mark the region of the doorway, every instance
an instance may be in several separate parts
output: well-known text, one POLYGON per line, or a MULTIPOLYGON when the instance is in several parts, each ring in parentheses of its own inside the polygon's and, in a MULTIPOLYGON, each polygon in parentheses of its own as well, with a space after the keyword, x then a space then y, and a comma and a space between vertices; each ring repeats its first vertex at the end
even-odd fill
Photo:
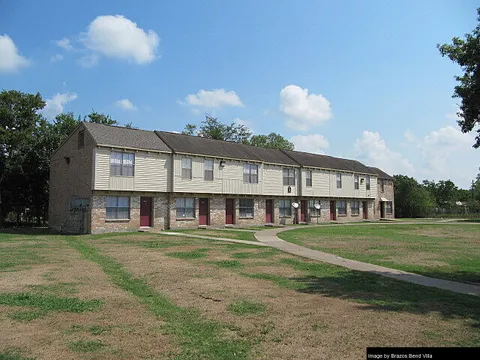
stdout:
POLYGON ((234 223, 234 199, 226 199, 225 218, 225 224, 233 225, 234 223))
POLYGON ((151 223, 152 211, 152 197, 141 197, 140 200, 140 226, 144 226, 149 227, 153 224, 151 223))
POLYGON ((209 225, 209 199, 207 198, 200 198, 199 201, 199 225, 209 225))
POLYGON ((385 218, 385 202, 383 201, 381 202, 380 203, 380 208, 381 216, 379 217, 384 218, 385 218))
POLYGON ((300 213, 300 222, 306 222, 307 218, 307 200, 301 200, 300 213))
POLYGON ((331 202, 330 200, 330 220, 335 221, 336 219, 336 203, 333 199, 331 202))
POLYGON ((362 205, 363 211, 363 219, 368 219, 368 203, 367 201, 363 201, 362 205))
POLYGON ((267 200, 266 201, 266 223, 273 223, 274 215, 273 200, 269 199, 267 200))

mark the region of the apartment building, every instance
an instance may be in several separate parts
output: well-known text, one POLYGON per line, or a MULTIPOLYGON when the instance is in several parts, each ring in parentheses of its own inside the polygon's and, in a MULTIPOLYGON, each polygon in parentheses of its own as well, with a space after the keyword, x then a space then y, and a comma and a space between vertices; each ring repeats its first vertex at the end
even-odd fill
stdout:
MULTIPOLYGON (((49 226, 58 231, 73 233, 99 233, 115 231, 135 231, 140 228, 167 229, 207 226, 238 226, 363 220, 379 218, 375 211, 378 198, 379 169, 370 168, 357 161, 295 151, 283 151, 160 131, 149 131, 89 123, 82 123, 57 150, 51 158, 50 184, 49 226)), ((394 216, 388 212, 385 205, 385 216, 394 216)))

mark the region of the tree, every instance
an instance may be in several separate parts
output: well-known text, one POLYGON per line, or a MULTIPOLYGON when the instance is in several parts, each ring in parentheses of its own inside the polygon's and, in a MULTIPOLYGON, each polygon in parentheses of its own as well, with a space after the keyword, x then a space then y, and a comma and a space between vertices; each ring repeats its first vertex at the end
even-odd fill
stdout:
POLYGON ((294 145, 278 133, 271 133, 268 135, 252 135, 251 131, 244 125, 232 123, 229 125, 221 123, 217 118, 206 115, 205 119, 201 124, 199 128, 193 124, 187 124, 181 134, 204 137, 219 140, 248 144, 260 147, 279 149, 292 150, 294 149, 294 145))
POLYGON ((118 124, 118 122, 110 117, 111 116, 99 113, 93 110, 91 111, 93 112, 84 117, 84 121, 87 121, 93 123, 109 125, 114 125, 118 124))
POLYGON ((288 150, 294 150, 294 144, 289 141, 279 134, 273 132, 267 135, 253 135, 250 140, 249 143, 252 145, 267 148, 279 149, 288 150))
MULTIPOLYGON (((465 39, 454 37, 451 44, 436 45, 442 56, 447 56, 454 62, 460 65, 465 74, 455 77, 459 84, 455 86, 453 98, 461 98, 460 111, 457 113, 460 118, 458 122, 462 132, 466 133, 471 131, 480 124, 480 7, 477 11, 479 23, 471 34, 465 34, 465 39)), ((480 148, 480 129, 478 129, 473 148, 480 148)))
POLYGON ((394 195, 395 205, 395 213, 397 217, 424 217, 428 215, 429 210, 433 207, 435 203, 434 199, 430 193, 425 187, 421 185, 413 178, 403 175, 395 175, 395 191, 394 195))

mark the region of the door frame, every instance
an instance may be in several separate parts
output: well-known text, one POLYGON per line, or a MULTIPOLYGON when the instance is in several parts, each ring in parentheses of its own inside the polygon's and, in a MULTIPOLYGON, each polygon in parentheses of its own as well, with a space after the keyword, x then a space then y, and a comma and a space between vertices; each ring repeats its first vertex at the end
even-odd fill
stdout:
POLYGON ((228 225, 234 225, 235 223, 235 199, 231 198, 226 198, 225 201, 225 224, 228 225), (231 206, 232 214, 231 213, 232 218, 232 222, 230 223, 227 222, 228 208, 230 207, 228 206, 229 202, 231 202, 231 206))
POLYGON ((265 202, 265 207, 266 205, 265 212, 266 215, 265 219, 266 223, 274 223, 274 200, 272 199, 266 199, 265 202), (268 217, 270 214, 270 219, 268 219, 268 217), (269 211, 270 209, 270 213, 269 211))
POLYGON ((381 201, 380 204, 380 218, 385 218, 386 212, 385 206, 385 202, 383 201, 381 201))
MULTIPOLYGON (((152 214, 153 210, 153 198, 151 197, 140 197, 140 223, 139 223, 141 227, 152 227, 152 222, 153 218, 152 214), (148 225, 142 225, 142 213, 143 201, 144 199, 148 199, 149 205, 148 223, 148 225)), ((143 215, 143 216, 147 216, 148 215, 143 215)))
POLYGON ((368 201, 363 201, 362 204, 363 219, 368 219, 368 201))
POLYGON ((330 219, 331 221, 335 221, 336 219, 336 201, 334 200, 330 200, 330 219), (332 210, 333 208, 333 212, 332 210))
POLYGON ((210 225, 210 209, 209 198, 199 198, 199 225, 210 225), (206 213, 204 216, 205 216, 206 223, 204 224, 201 223, 202 219, 202 201, 205 201, 206 203, 205 207, 206 213))
POLYGON ((307 222, 307 213, 308 205, 307 200, 300 200, 300 222, 307 222))

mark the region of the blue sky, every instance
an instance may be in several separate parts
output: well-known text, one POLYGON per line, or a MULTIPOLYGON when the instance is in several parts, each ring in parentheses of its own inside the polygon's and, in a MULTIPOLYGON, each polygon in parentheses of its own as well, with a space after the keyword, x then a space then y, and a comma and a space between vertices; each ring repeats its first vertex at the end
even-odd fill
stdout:
POLYGON ((480 165, 480 150, 472 150, 473 135, 460 133, 456 124, 456 99, 451 98, 455 83, 453 76, 460 73, 460 68, 439 54, 436 45, 471 31, 476 26, 476 1, 249 1, 81 1, 20 1, 0 2, 0 83, 2 88, 41 93, 48 102, 44 115, 52 119, 59 111, 72 111, 77 114, 88 114, 92 109, 109 114, 121 123, 131 122, 139 128, 179 131, 188 123, 200 123, 208 112, 224 122, 236 121, 247 125, 256 133, 278 132, 295 143, 297 149, 357 159, 369 165, 378 166, 390 173, 399 173, 430 180, 452 179, 461 187, 468 188, 480 165))

